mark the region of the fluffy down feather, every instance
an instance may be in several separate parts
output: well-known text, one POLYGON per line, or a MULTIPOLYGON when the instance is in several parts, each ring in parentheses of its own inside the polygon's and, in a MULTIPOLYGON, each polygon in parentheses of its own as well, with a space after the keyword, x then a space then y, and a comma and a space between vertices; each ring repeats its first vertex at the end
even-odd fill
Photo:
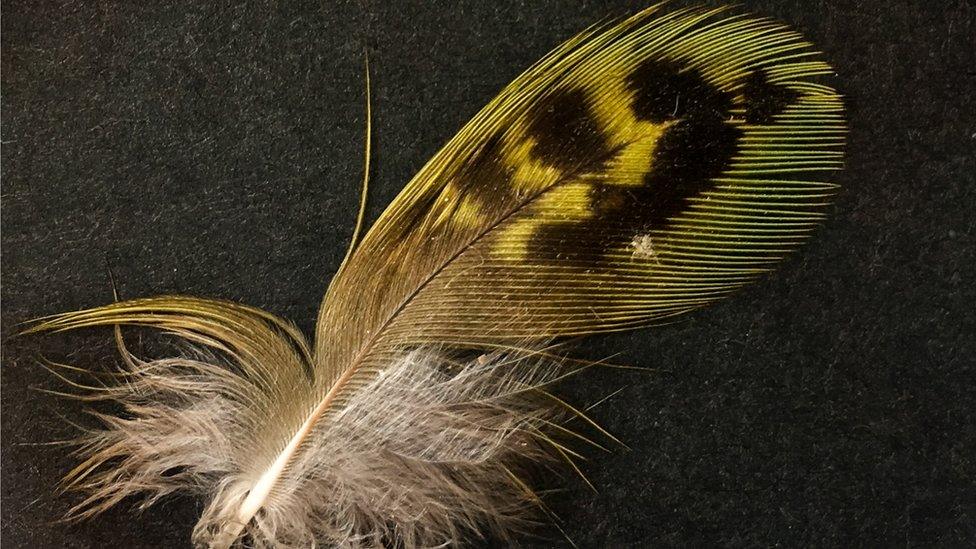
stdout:
MULTIPOLYGON (((550 433, 562 415, 541 388, 565 372, 565 366, 546 354, 495 352, 460 361, 443 350, 425 348, 406 352, 392 367, 357 394, 329 420, 314 430, 246 531, 255 547, 312 546, 371 547, 394 543, 406 548, 454 545, 470 533, 507 537, 530 526, 539 501, 522 479, 525 463, 546 463, 566 450, 550 433)), ((192 537, 196 546, 222 545, 223 530, 254 483, 248 469, 252 450, 238 434, 249 403, 241 397, 239 373, 212 354, 198 350, 183 357, 149 361, 130 359, 119 384, 97 389, 87 400, 113 400, 124 408, 122 416, 97 414, 105 428, 87 432, 80 440, 79 453, 87 458, 66 480, 91 495, 73 510, 78 517, 93 515, 134 494, 143 497, 143 507, 176 490, 196 493, 210 499, 192 537)))

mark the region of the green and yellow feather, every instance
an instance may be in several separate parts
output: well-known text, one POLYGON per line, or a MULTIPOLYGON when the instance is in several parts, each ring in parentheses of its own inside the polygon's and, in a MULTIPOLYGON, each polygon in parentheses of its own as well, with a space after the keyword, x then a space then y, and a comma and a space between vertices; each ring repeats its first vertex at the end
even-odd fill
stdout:
MULTIPOLYGON (((463 531, 491 530, 502 535, 525 526, 522 500, 538 504, 520 465, 547 453, 514 449, 550 445, 566 457, 550 426, 559 424, 538 407, 560 401, 538 396, 567 363, 542 360, 546 346, 565 338, 641 327, 712 303, 756 279, 804 241, 820 221, 838 186, 829 179, 842 165, 846 128, 842 97, 825 83, 834 71, 802 36, 780 23, 724 9, 689 8, 667 12, 656 6, 626 19, 596 25, 558 47, 505 88, 421 169, 345 259, 323 299, 312 344, 288 322, 248 306, 189 297, 139 299, 42 319, 30 331, 58 331, 94 326, 138 325, 159 328, 228 357, 223 367, 181 366, 171 374, 220 377, 210 386, 195 386, 190 395, 217 395, 237 412, 226 440, 208 441, 223 452, 219 459, 194 446, 182 454, 138 456, 119 421, 106 428, 122 432, 89 441, 85 464, 69 480, 94 492, 80 513, 97 512, 130 492, 160 493, 147 477, 156 458, 197 472, 185 481, 211 501, 194 538, 200 545, 229 546, 246 533, 257 546, 289 543, 433 545, 458 542, 463 531), (495 427, 470 461, 417 423, 431 411, 415 399, 438 400, 443 393, 458 396, 431 425, 444 427, 469 414, 495 427), (394 482, 421 495, 394 505, 366 502, 352 492, 394 482), (349 443, 364 453, 335 458, 341 441, 322 442, 376 421, 385 435, 349 443), (368 462, 388 451, 398 456, 371 468, 368 462), (334 501, 311 495, 314 490, 333 489, 334 501), (471 351, 484 353, 472 362, 457 357, 471 351), (474 414, 472 402, 494 403, 474 414), (460 461, 429 457, 442 451, 460 461), (197 462, 219 461, 209 469, 197 462)), ((181 399, 167 388, 157 391, 170 409, 200 405, 191 398, 181 399)), ((151 436, 152 413, 132 407, 139 436, 151 436)), ((166 376, 153 362, 133 362, 129 376, 166 376)))

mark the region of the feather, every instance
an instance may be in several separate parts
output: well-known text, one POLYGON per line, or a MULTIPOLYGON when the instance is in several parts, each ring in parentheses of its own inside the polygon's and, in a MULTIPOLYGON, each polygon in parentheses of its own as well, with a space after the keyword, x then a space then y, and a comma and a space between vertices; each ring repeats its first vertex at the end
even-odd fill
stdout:
POLYGON ((546 347, 565 338, 641 327, 710 304, 754 280, 800 244, 817 224, 837 187, 823 179, 841 166, 846 127, 841 97, 821 80, 834 72, 801 36, 776 22, 718 9, 691 8, 667 12, 655 6, 627 19, 593 26, 556 49, 507 86, 422 168, 345 259, 323 299, 311 345, 291 323, 255 308, 221 301, 171 296, 127 301, 39 320, 30 333, 114 325, 125 364, 116 384, 93 389, 91 398, 120 402, 122 415, 98 415, 104 427, 81 437, 82 463, 67 475, 66 483, 89 494, 72 512, 79 517, 95 515, 129 495, 142 494, 146 505, 176 490, 190 491, 209 501, 192 537, 198 546, 227 547, 247 537, 254 546, 429 546, 459 544, 469 535, 507 536, 529 529, 542 502, 530 487, 532 464, 574 459, 569 439, 586 439, 562 424, 577 412, 546 389, 555 381, 579 369, 546 347), (156 328, 193 344, 182 357, 139 361, 123 346, 119 325, 156 328))

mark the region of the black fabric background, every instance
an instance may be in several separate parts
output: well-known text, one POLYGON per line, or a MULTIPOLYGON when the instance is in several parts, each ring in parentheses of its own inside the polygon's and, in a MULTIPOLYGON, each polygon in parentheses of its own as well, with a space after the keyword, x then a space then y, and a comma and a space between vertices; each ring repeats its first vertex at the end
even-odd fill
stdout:
MULTIPOLYGON (((110 302, 110 268, 124 298, 175 292, 243 301, 286 316, 310 332, 319 298, 344 252, 355 214, 362 153, 362 44, 369 44, 374 86, 375 170, 369 213, 373 219, 419 167, 500 88, 559 42, 608 15, 634 12, 639 2, 594 0, 586 2, 303 2, 212 3, 4 1, 2 149, 3 206, 2 533, 4 547, 185 547, 202 503, 176 496, 142 513, 124 504, 97 519, 72 526, 55 522, 76 497, 56 495, 55 482, 74 462, 63 450, 43 443, 72 436, 63 419, 85 423, 80 406, 30 389, 61 387, 32 360, 37 353, 87 366, 115 361, 109 331, 10 340, 15 323, 37 316, 110 302)), ((596 373, 566 388, 572 399, 586 405, 623 387, 618 395, 593 410, 594 417, 633 449, 594 455, 584 469, 599 493, 570 478, 548 500, 577 546, 971 546, 976 544, 976 327, 974 301, 976 174, 976 10, 972 1, 746 1, 744 8, 786 21, 806 33, 838 70, 837 86, 848 96, 851 133, 848 167, 837 179, 844 187, 825 226, 777 272, 735 297, 668 326, 595 340, 580 351, 595 357, 622 351, 615 361, 661 369, 655 374, 596 373)), ((544 532, 538 546, 565 545, 557 533, 544 532)))

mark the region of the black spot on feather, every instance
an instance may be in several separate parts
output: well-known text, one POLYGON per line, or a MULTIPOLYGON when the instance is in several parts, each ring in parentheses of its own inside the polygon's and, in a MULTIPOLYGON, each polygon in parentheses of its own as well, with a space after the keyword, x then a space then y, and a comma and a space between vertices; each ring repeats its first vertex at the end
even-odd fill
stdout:
POLYGON ((790 105, 796 102, 800 96, 799 92, 780 84, 771 83, 765 73, 757 70, 751 73, 745 80, 743 91, 746 110, 746 121, 751 124, 770 124, 775 116, 779 115, 790 105))
POLYGON ((666 224, 667 220, 687 208, 689 200, 714 187, 712 179, 719 176, 728 166, 737 148, 737 141, 741 134, 739 129, 716 117, 698 120, 693 119, 680 121, 663 135, 655 151, 652 169, 645 177, 645 185, 640 188, 642 193, 640 223, 645 230, 654 229, 666 224))
POLYGON ((474 200, 481 206, 488 208, 503 206, 514 193, 511 182, 512 168, 506 164, 502 156, 502 135, 499 133, 487 139, 482 147, 474 153, 461 170, 454 184, 459 193, 466 197, 474 200))
POLYGON ((730 123, 733 96, 711 85, 696 70, 681 70, 677 64, 661 61, 646 61, 629 76, 627 83, 635 93, 633 107, 638 118, 657 123, 672 122, 656 146, 650 172, 645 175, 643 185, 635 187, 595 183, 590 192, 592 219, 551 223, 537 229, 529 246, 529 253, 543 260, 573 262, 582 268, 593 269, 605 265, 608 248, 623 241, 629 241, 634 233, 651 231, 666 226, 669 219, 687 210, 692 200, 714 187, 712 180, 726 170, 736 152, 741 130, 730 123))
POLYGON ((546 224, 537 228, 527 247, 528 254, 532 258, 550 262, 570 261, 576 263, 582 268, 598 267, 603 261, 608 248, 613 242, 613 232, 607 230, 606 224, 609 220, 593 219, 580 222, 569 221, 546 224))
POLYGON ((584 91, 577 89, 563 89, 554 92, 539 108, 530 119, 528 133, 535 141, 532 152, 535 157, 550 165, 568 172, 595 169, 604 163, 611 152, 605 136, 593 114, 587 97, 584 91))
POLYGON ((629 189, 622 189, 616 186, 603 184, 594 184, 589 193, 589 197, 592 210, 595 215, 600 216, 616 213, 620 211, 638 200, 637 196, 629 189))
POLYGON ((733 102, 732 96, 707 82, 696 69, 682 69, 677 63, 659 60, 647 60, 638 66, 627 78, 627 85, 634 92, 633 109, 638 119, 659 123, 675 119, 725 117, 732 106, 733 102))

